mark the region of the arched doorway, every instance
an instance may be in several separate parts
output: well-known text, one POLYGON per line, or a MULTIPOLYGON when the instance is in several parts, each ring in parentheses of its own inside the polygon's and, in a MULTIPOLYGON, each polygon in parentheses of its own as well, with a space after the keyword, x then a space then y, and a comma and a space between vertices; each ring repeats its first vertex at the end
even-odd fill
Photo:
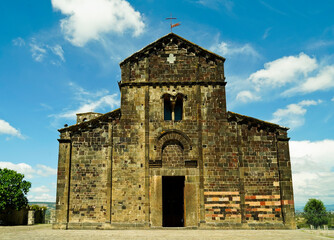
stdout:
POLYGON ((164 131, 156 138, 155 147, 155 152, 152 156, 154 160, 150 166, 150 221, 152 227, 198 227, 199 201, 199 188, 200 184, 199 169, 197 164, 197 160, 192 152, 191 142, 188 136, 179 130, 164 131))

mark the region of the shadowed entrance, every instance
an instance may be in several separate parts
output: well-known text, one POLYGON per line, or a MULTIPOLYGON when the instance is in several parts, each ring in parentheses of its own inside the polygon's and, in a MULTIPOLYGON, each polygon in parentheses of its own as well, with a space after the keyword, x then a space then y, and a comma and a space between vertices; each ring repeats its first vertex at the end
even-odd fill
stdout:
POLYGON ((162 176, 162 184, 163 206, 163 227, 184 227, 184 184, 185 176, 162 176))

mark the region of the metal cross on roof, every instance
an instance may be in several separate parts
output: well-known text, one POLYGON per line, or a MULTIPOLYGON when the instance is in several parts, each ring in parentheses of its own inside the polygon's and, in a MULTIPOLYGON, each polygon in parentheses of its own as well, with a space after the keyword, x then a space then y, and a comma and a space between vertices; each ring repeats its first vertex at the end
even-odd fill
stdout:
POLYGON ((180 23, 173 24, 173 22, 172 24, 173 19, 177 19, 178 18, 173 18, 172 15, 171 13, 171 15, 168 19, 167 17, 166 20, 170 20, 170 24, 171 30, 172 33, 172 28, 176 27, 180 25, 180 23))

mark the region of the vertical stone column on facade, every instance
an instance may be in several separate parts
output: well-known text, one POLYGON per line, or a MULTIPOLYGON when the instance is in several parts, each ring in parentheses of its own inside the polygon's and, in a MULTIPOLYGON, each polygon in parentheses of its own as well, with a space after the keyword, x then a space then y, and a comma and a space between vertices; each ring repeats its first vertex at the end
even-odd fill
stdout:
MULTIPOLYGON (((145 124, 145 165, 144 163, 145 171, 145 193, 146 199, 144 207, 145 213, 145 222, 148 223, 150 222, 150 217, 149 204, 150 206, 149 198, 150 182, 149 169, 150 149, 149 150, 150 145, 149 140, 149 134, 150 130, 149 129, 149 104, 150 100, 149 91, 148 87, 146 85, 145 94, 145 124)), ((145 59, 146 63, 146 69, 147 69, 145 78, 148 79, 149 74, 147 72, 149 68, 148 67, 148 63, 147 59, 145 59)))
POLYGON ((121 118, 115 129, 114 145, 112 185, 112 227, 122 228, 137 227, 148 227, 148 187, 148 181, 147 177, 148 171, 147 166, 148 158, 146 154, 148 147, 147 143, 149 137, 145 120, 148 114, 145 110, 148 98, 147 87, 143 87, 135 84, 142 83, 145 79, 146 68, 147 64, 144 58, 137 61, 131 62, 121 65, 122 73, 122 79, 120 84, 122 109, 121 114, 121 118))
POLYGON ((240 209, 241 219, 241 223, 247 223, 245 215, 245 191, 244 180, 245 182, 244 176, 244 172, 243 153, 241 147, 243 146, 242 133, 241 129, 242 128, 238 127, 238 122, 236 125, 237 137, 238 151, 238 155, 239 159, 238 160, 239 175, 239 179, 240 199, 240 209))
POLYGON ((71 139, 58 139, 59 143, 58 171, 57 180, 57 186, 56 209, 56 220, 54 224, 53 223, 53 228, 60 229, 66 229, 68 224, 69 196, 69 187, 70 181, 69 177, 70 167, 71 145, 71 139))
POLYGON ((184 199, 185 207, 184 205, 185 211, 185 227, 190 227, 194 228, 198 227, 198 191, 199 177, 197 176, 186 176, 185 182, 184 193, 184 199))
MULTIPOLYGON (((198 155, 199 159, 198 160, 200 180, 199 183, 199 192, 200 203, 199 208, 200 206, 199 213, 199 224, 204 223, 205 223, 205 215, 204 194, 204 177, 203 172, 204 174, 203 151, 202 132, 203 130, 202 125, 206 123, 202 121, 201 108, 201 87, 197 85, 197 113, 198 133, 198 155)), ((197 73, 197 79, 198 77, 198 73, 197 73)), ((198 69, 197 72, 199 71, 198 69)))
POLYGON ((106 214, 107 214, 106 219, 106 223, 111 223, 112 219, 111 218, 112 198, 112 171, 113 151, 113 122, 110 122, 108 125, 108 140, 109 144, 108 149, 108 154, 109 154, 106 165, 107 167, 107 184, 106 182, 107 190, 106 188, 107 193, 107 197, 106 214))
POLYGON ((288 144, 289 138, 287 138, 285 133, 285 135, 278 135, 277 138, 278 163, 279 171, 280 182, 281 198, 282 212, 284 224, 287 227, 291 229, 296 229, 295 216, 294 201, 292 181, 291 166, 289 151, 289 146, 288 144))
POLYGON ((151 211, 150 218, 150 223, 151 227, 162 227, 162 177, 160 176, 151 176, 150 181, 150 192, 149 197, 150 195, 149 201, 150 199, 150 213, 151 211))

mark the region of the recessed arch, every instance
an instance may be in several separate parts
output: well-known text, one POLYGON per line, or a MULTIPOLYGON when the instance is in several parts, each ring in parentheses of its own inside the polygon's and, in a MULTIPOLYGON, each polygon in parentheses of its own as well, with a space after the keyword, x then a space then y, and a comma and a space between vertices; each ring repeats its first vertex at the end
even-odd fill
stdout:
POLYGON ((174 146, 178 146, 182 153, 182 157, 183 161, 185 161, 189 160, 189 153, 191 149, 191 141, 189 137, 184 133, 181 131, 174 129, 170 130, 164 131, 158 136, 157 135, 155 149, 156 149, 154 158, 156 162, 157 161, 162 162, 163 153, 166 148, 174 146))
POLYGON ((161 148, 162 152, 168 145, 178 145, 180 146, 182 150, 184 150, 184 146, 183 145, 179 140, 175 139, 168 139, 170 140, 166 140, 163 144, 161 148))

